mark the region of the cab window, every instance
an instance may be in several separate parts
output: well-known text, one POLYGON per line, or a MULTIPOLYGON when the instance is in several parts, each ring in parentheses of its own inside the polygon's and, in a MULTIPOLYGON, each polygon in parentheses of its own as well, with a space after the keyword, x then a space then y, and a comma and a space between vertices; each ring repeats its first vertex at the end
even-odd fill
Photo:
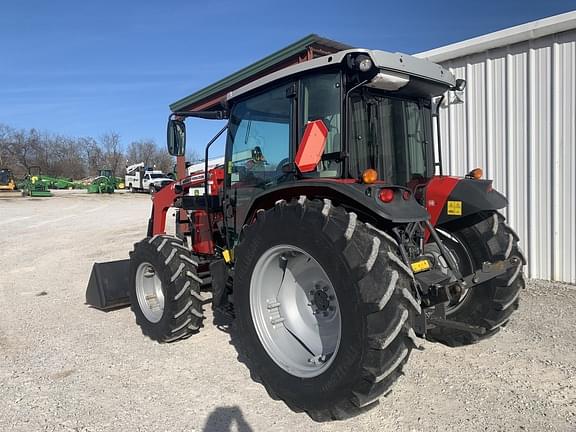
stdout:
POLYGON ((291 114, 292 98, 286 97, 286 86, 281 86, 236 104, 232 110, 229 122, 229 129, 228 140, 232 142, 228 165, 229 185, 238 185, 265 188, 276 184, 283 175, 282 166, 289 161, 290 154, 291 114))
POLYGON ((330 73, 320 73, 303 78, 300 82, 300 120, 299 141, 301 140, 307 123, 316 120, 322 120, 327 128, 328 133, 324 155, 334 154, 333 158, 323 160, 319 164, 316 171, 312 176, 329 177, 339 177, 341 164, 337 159, 337 155, 341 150, 341 73, 330 73))

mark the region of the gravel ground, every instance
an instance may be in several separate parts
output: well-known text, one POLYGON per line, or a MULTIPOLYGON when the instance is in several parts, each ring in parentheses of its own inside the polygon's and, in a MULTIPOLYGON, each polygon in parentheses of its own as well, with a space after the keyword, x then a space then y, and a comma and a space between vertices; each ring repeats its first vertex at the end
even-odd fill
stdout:
POLYGON ((492 339, 469 347, 453 349, 424 341, 424 352, 414 352, 393 392, 375 409, 362 416, 343 422, 316 424, 305 415, 292 413, 283 403, 270 400, 262 386, 250 380, 248 370, 240 362, 227 334, 212 326, 210 316, 200 334, 180 343, 159 345, 143 337, 128 308, 106 313, 85 306, 84 293, 93 262, 126 258, 133 243, 143 237, 151 204, 148 196, 116 193, 112 196, 87 195, 76 192, 59 192, 54 198, 36 199, 26 198, 0 199, 0 370, 0 431, 291 431, 515 431, 576 431, 576 286, 531 280, 522 296, 521 308, 507 327, 492 339))

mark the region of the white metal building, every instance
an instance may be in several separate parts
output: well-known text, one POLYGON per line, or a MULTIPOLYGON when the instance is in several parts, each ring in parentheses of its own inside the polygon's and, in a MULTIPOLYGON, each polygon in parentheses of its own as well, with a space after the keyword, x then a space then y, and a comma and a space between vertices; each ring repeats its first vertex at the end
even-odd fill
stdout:
POLYGON ((528 273, 529 277, 576 283, 576 11, 518 26, 415 55, 441 64, 451 70, 456 76, 467 80, 467 87, 462 94, 450 95, 441 113, 442 158, 445 173, 462 175, 476 167, 483 167, 486 178, 494 178, 494 186, 509 197, 510 205, 505 214, 521 238, 521 245, 528 259, 528 273))

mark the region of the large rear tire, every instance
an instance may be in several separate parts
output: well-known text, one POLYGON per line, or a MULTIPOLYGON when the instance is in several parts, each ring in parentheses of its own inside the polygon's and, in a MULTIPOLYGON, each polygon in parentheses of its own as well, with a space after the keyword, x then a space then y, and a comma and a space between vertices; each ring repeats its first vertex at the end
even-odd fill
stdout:
POLYGON ((388 392, 399 376, 416 342, 412 328, 415 315, 422 312, 412 293, 413 272, 396 256, 397 246, 391 237, 357 220, 356 214, 332 205, 330 201, 307 200, 303 195, 299 200, 287 203, 281 199, 272 210, 258 210, 255 222, 244 228, 236 253, 234 288, 233 292, 236 316, 235 344, 256 380, 262 383, 272 397, 282 399, 293 411, 306 411, 315 421, 328 421, 348 418, 376 405, 379 397, 388 392))
POLYGON ((200 293, 200 279, 195 275, 194 268, 195 262, 181 240, 170 235, 158 235, 143 240, 135 244, 134 250, 130 254, 130 279, 129 292, 132 310, 143 334, 158 342, 170 342, 186 338, 199 331, 203 320, 203 299, 200 293))
POLYGON ((520 292, 525 285, 522 269, 524 262, 524 258, 518 246, 519 239, 515 232, 506 224, 503 216, 496 212, 485 212, 465 220, 439 227, 439 231, 447 248, 452 252, 461 272, 465 276, 482 268, 482 263, 518 257, 518 265, 501 276, 469 289, 458 302, 447 309, 447 319, 461 322, 484 329, 485 333, 481 335, 468 331, 442 327, 437 327, 427 330, 427 338, 453 347, 471 344, 496 334, 510 319, 514 311, 518 309, 520 292))

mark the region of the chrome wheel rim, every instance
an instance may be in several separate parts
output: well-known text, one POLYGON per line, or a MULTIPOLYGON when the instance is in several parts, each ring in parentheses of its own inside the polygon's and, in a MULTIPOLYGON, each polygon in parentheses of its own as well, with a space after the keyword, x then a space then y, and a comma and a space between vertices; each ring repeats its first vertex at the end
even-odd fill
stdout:
POLYGON ((160 321, 164 312, 164 294, 162 288, 162 284, 153 265, 147 262, 143 262, 137 267, 135 284, 136 286, 136 294, 139 306, 146 319, 152 323, 156 323, 160 321))
POLYGON ((260 342, 272 360, 285 371, 292 375, 303 378, 311 378, 319 375, 329 368, 337 354, 341 337, 341 316, 337 296, 332 283, 319 263, 308 253, 297 247, 289 245, 277 245, 266 251, 259 259, 254 268, 250 284, 250 307, 252 319, 260 342))

